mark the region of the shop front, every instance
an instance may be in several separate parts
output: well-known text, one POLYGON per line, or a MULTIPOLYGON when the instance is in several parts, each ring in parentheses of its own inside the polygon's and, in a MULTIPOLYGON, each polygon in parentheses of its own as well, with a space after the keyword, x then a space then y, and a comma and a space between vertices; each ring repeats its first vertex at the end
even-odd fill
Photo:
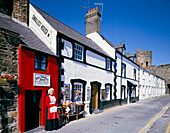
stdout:
POLYGON ((29 49, 24 48, 20 46, 19 49, 19 93, 18 102, 19 110, 18 108, 19 118, 19 132, 23 132, 36 128, 40 126, 44 127, 45 125, 45 120, 46 108, 45 101, 47 93, 48 88, 54 88, 54 94, 56 97, 58 102, 58 73, 57 58, 49 55, 38 52, 33 51, 29 49))
POLYGON ((81 116, 84 116, 84 109, 85 93, 86 81, 85 81, 81 79, 72 79, 70 80, 71 84, 64 84, 64 88, 62 89, 61 90, 61 97, 62 95, 61 100, 62 98, 61 103, 62 105, 61 106, 63 114, 66 114, 68 119, 68 120, 77 119, 81 116))

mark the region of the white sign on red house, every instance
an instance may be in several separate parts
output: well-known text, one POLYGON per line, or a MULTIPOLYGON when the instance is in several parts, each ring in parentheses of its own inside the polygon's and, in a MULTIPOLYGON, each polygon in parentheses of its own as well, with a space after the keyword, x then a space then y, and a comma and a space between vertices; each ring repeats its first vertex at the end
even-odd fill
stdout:
POLYGON ((34 86, 46 86, 50 87, 50 75, 40 74, 34 73, 34 86))

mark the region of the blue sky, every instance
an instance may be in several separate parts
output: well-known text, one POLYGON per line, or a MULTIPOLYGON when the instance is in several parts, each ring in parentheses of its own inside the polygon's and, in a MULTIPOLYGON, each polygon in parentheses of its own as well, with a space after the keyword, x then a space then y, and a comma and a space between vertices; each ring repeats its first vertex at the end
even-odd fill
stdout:
MULTIPOLYGON (((94 3, 103 3, 103 7, 101 26, 101 35, 102 35, 109 40, 114 44, 118 44, 122 42, 126 44, 126 52, 135 53, 139 47, 143 50, 152 50, 152 65, 170 64, 170 0, 89 0, 89 6, 90 4, 89 10, 95 7, 94 3)), ((85 15, 88 10, 84 11, 81 7, 88 7, 88 0, 30 0, 30 2, 37 6, 49 14, 65 24, 76 30, 84 35, 86 34, 85 27, 85 15)), ((101 12, 102 7, 98 6, 101 12)))

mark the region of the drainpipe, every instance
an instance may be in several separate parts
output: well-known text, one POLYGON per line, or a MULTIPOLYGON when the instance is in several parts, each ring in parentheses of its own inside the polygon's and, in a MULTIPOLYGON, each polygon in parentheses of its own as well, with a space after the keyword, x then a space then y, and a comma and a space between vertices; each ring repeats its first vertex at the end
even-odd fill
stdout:
MULTIPOLYGON (((120 89, 121 93, 120 106, 122 103, 122 67, 123 57, 121 54, 121 80, 120 85, 121 91, 120 89)), ((122 48, 122 53, 123 55, 123 46, 122 48)))
POLYGON ((61 45, 60 47, 61 40, 58 34, 56 38, 57 42, 57 53, 56 53, 59 57, 58 61, 57 61, 59 73, 58 71, 58 104, 62 104, 60 103, 61 101, 61 45))

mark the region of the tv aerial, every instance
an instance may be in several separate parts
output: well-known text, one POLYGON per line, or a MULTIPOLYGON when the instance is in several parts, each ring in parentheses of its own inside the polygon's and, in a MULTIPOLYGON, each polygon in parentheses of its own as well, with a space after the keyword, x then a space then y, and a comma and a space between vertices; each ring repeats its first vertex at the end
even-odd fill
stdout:
MULTIPOLYGON (((94 5, 97 5, 102 6, 101 13, 101 15, 102 16, 103 12, 103 3, 94 3, 94 5)), ((101 22, 102 21, 102 17, 101 16, 101 22)))
POLYGON ((89 0, 88 1, 88 6, 81 6, 82 10, 86 13, 87 13, 90 7, 89 0))

